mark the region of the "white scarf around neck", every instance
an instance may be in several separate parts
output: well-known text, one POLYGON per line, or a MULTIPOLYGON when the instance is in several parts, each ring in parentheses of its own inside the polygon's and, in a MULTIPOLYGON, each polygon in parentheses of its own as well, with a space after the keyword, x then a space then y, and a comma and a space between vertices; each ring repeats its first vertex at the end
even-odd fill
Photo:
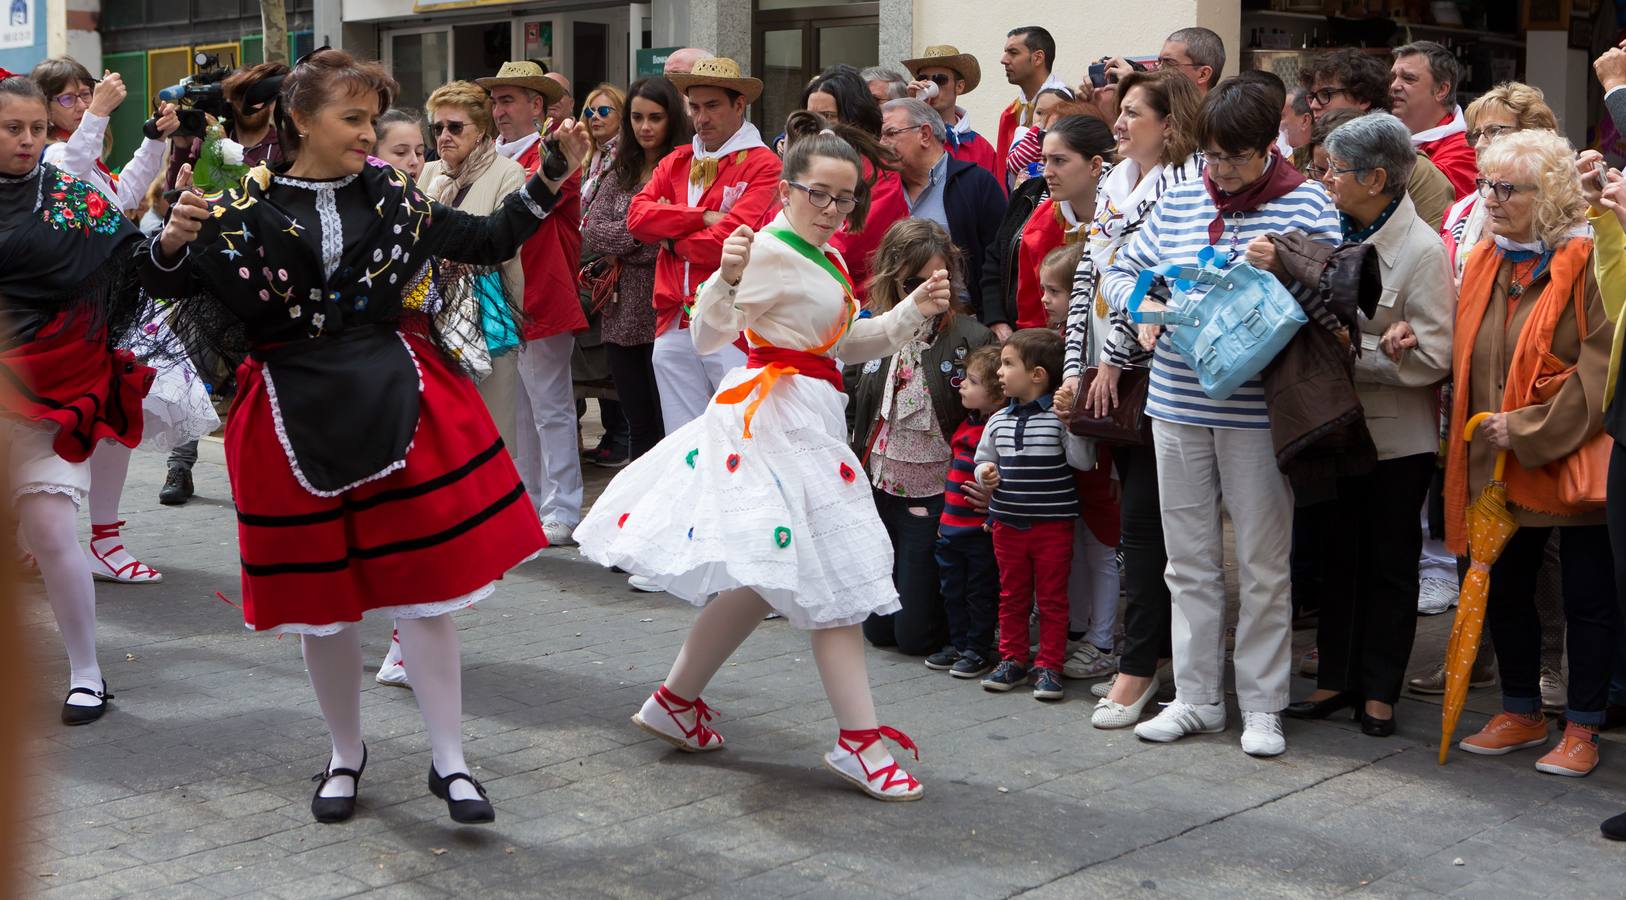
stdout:
POLYGON ((541 135, 536 132, 532 132, 511 142, 506 142, 499 138, 495 145, 496 152, 506 158, 516 160, 521 156, 536 142, 540 139, 541 135))
POLYGON ((1437 126, 1412 134, 1412 141, 1414 146, 1420 146, 1424 144, 1434 142, 1458 133, 1466 133, 1466 123, 1463 111, 1460 106, 1454 106, 1451 120, 1445 124, 1437 126))

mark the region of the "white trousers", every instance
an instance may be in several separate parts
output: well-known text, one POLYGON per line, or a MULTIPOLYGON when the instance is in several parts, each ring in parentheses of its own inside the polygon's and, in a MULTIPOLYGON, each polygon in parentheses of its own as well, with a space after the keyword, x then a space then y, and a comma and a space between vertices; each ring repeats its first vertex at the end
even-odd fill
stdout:
POLYGON ((1234 529, 1240 577, 1240 609, 1233 660, 1239 706, 1243 711, 1278 712, 1288 705, 1291 649, 1290 555, 1293 496, 1289 482, 1277 467, 1269 429, 1219 429, 1153 420, 1162 519, 1168 553, 1165 578, 1173 599, 1171 639, 1178 700, 1197 705, 1222 703, 1226 605, 1221 492, 1234 529))
POLYGON ((518 384, 517 351, 510 351, 492 360, 492 372, 477 385, 477 389, 489 412, 502 440, 511 456, 515 453, 515 426, 518 384))
POLYGON ((543 521, 556 521, 574 528, 581 520, 583 487, 570 361, 575 338, 568 333, 528 341, 517 353, 518 380, 515 415, 515 462, 532 504, 543 521))
POLYGON ((656 337, 652 354, 654 374, 658 386, 665 433, 670 434, 683 425, 699 417, 704 411, 728 372, 745 364, 747 355, 732 344, 703 356, 695 348, 688 330, 674 327, 656 337))
POLYGON ((1456 557, 1445 546, 1443 541, 1430 537, 1426 500, 1421 517, 1421 529, 1423 533, 1423 540, 1419 566, 1420 579, 1441 579, 1456 585, 1458 579, 1458 570, 1456 557))
POLYGON ((1115 548, 1103 544, 1095 537, 1086 523, 1081 518, 1074 528, 1074 544, 1068 584, 1070 615, 1070 630, 1085 633, 1085 640, 1099 648, 1113 650, 1113 637, 1117 619, 1120 589, 1120 579, 1115 548))

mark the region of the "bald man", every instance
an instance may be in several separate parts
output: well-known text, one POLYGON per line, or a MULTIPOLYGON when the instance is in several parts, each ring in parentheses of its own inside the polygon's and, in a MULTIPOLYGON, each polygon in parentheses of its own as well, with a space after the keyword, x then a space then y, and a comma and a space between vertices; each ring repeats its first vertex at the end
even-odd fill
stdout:
POLYGON ((688 74, 699 60, 715 56, 711 51, 701 48, 688 47, 676 51, 669 55, 664 64, 664 74, 668 76, 675 74, 688 74))
POLYGON ((556 102, 547 107, 546 113, 549 120, 547 131, 551 132, 554 126, 573 115, 574 105, 571 82, 565 75, 556 71, 549 71, 543 76, 563 86, 563 95, 556 102))

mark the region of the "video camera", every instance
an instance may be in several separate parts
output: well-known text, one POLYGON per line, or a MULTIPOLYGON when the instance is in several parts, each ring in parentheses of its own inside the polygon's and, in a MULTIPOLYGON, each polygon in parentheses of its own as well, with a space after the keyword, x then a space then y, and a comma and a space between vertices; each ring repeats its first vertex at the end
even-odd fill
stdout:
MULTIPOLYGON (((170 137, 203 137, 207 126, 206 115, 212 115, 219 119, 228 119, 232 114, 232 107, 224 96, 223 81, 232 74, 232 70, 221 67, 218 55, 199 51, 194 57, 195 73, 182 79, 178 84, 159 90, 158 99, 163 102, 176 103, 180 108, 176 111, 181 125, 170 137)), ((142 132, 149 138, 158 139, 162 137, 157 126, 157 115, 146 120, 142 132)))

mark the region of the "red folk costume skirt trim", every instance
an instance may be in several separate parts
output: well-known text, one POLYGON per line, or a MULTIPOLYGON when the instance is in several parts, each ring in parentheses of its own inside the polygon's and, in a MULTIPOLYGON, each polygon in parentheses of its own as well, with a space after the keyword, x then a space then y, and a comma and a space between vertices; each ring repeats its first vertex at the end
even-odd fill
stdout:
POLYGON ((55 427, 53 450, 67 462, 84 462, 101 440, 113 440, 131 448, 140 443, 144 418, 141 404, 155 379, 155 369, 138 363, 128 350, 110 351, 103 340, 89 336, 82 325, 76 325, 63 314, 42 327, 33 340, 0 354, 0 407, 6 414, 39 427, 55 427))
POLYGON ((367 610, 442 602, 475 594, 547 545, 537 514, 474 385, 448 367, 433 347, 414 335, 405 336, 420 365, 423 383, 418 431, 402 468, 333 497, 317 497, 300 486, 278 437, 261 364, 251 358, 238 371, 239 389, 228 418, 224 447, 237 510, 245 622, 254 631, 359 621, 367 610))

